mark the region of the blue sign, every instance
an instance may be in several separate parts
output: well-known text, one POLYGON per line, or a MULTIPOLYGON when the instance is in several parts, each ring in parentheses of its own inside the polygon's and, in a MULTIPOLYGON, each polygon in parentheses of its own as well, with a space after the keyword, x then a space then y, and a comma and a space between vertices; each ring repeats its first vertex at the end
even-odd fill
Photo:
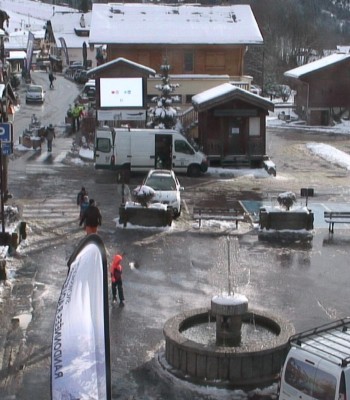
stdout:
POLYGON ((2 154, 4 155, 8 155, 12 154, 12 124, 8 123, 0 123, 0 139, 2 146, 2 154))

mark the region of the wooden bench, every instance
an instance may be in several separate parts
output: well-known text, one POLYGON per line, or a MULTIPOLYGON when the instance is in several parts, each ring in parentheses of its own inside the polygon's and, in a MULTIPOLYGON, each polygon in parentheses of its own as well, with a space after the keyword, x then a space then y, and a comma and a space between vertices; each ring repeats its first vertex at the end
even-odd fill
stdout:
POLYGON ((245 217, 241 212, 235 209, 210 208, 201 208, 195 207, 193 210, 193 218, 199 221, 199 229, 201 226, 201 220, 213 220, 232 221, 236 221, 236 228, 237 230, 239 221, 244 221, 245 217))
POLYGON ((325 223, 326 221, 329 225, 329 232, 334 233, 334 224, 337 223, 350 223, 350 212, 338 211, 326 211, 325 210, 324 215, 325 223))

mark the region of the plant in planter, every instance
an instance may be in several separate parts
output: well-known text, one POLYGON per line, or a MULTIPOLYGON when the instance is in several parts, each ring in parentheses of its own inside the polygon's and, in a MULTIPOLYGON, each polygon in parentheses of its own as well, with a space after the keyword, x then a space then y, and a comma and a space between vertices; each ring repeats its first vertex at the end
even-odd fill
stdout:
POLYGON ((125 228, 128 222, 135 225, 148 226, 171 226, 173 218, 173 214, 172 207, 160 203, 154 204, 150 204, 155 194, 154 189, 145 185, 142 185, 135 188, 131 193, 133 201, 128 201, 120 206, 119 211, 119 223, 124 225, 125 228))
POLYGON ((284 208, 288 211, 290 210, 290 209, 296 201, 296 195, 292 192, 285 192, 278 195, 277 200, 280 206, 284 208))
POLYGON ((142 186, 137 186, 132 192, 132 196, 134 201, 144 207, 148 207, 148 206, 155 194, 155 193, 154 189, 150 187, 145 185, 140 185, 142 186))

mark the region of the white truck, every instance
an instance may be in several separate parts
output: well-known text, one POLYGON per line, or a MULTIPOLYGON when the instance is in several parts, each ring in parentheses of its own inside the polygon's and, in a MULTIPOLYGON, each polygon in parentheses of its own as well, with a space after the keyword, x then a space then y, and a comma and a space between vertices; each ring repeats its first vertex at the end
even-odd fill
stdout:
POLYGON ((124 176, 132 172, 146 172, 151 169, 155 168, 172 169, 176 173, 186 173, 190 176, 197 176, 207 171, 208 167, 207 157, 202 152, 195 149, 182 134, 175 130, 157 129, 128 129, 103 127, 96 129, 95 138, 95 169, 110 169, 122 172, 124 176))

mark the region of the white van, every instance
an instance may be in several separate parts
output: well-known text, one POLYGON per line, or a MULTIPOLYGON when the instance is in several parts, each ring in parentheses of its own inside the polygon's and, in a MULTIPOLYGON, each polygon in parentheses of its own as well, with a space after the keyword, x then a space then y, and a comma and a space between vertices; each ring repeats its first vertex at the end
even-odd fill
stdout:
POLYGON ((172 169, 176 173, 186 173, 191 176, 197 176, 208 170, 208 164, 207 157, 201 152, 195 149, 182 134, 175 130, 159 129, 117 129, 105 127, 96 130, 95 139, 95 169, 104 169, 123 170, 123 172, 147 172, 153 168, 172 169))
POLYGON ((89 79, 85 84, 83 89, 82 91, 82 95, 87 97, 88 99, 93 100, 95 99, 96 94, 95 79, 89 79))
POLYGON ((350 318, 346 318, 291 336, 290 341, 291 346, 282 370, 279 391, 279 400, 343 400, 350 399, 350 318))

